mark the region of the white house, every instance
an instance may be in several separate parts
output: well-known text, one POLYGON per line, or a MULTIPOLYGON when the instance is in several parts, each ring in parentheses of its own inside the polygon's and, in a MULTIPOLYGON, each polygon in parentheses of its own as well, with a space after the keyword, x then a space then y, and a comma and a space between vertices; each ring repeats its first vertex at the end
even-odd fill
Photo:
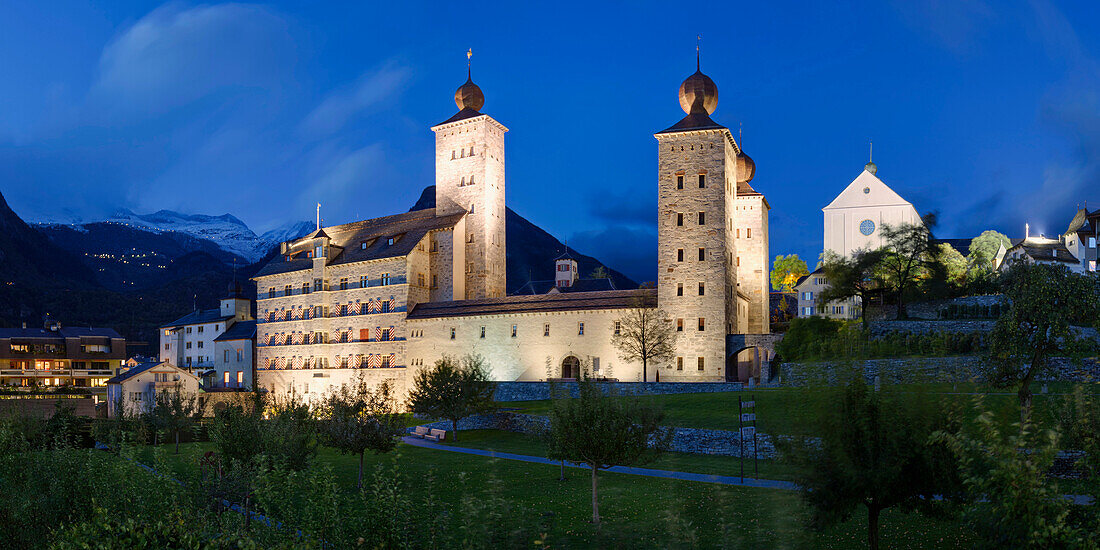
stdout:
POLYGON ((217 338, 239 322, 253 320, 250 301, 244 297, 240 284, 232 283, 227 297, 222 299, 219 308, 194 311, 160 328, 160 361, 181 367, 191 372, 204 373, 215 369, 217 350, 215 344, 217 338))
POLYGON ((107 397, 108 417, 114 417, 118 412, 117 408, 120 404, 130 414, 139 414, 146 411, 155 401, 157 391, 174 390, 178 387, 182 392, 197 393, 200 388, 199 379, 185 370, 165 362, 149 362, 132 367, 127 371, 107 380, 107 397))

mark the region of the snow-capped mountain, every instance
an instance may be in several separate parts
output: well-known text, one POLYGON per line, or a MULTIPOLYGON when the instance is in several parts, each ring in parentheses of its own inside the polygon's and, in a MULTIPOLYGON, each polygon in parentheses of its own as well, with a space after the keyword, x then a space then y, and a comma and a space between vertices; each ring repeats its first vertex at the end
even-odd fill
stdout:
POLYGON ((250 264, 260 260, 281 242, 298 238, 312 230, 314 225, 307 222, 291 222, 258 236, 244 222, 229 214, 214 216, 198 214, 186 214, 165 210, 149 214, 139 214, 127 209, 119 209, 105 219, 97 220, 70 219, 67 215, 56 219, 39 220, 36 225, 43 227, 63 225, 76 231, 86 232, 88 226, 95 224, 121 225, 135 230, 156 234, 174 233, 212 242, 223 251, 241 258, 250 264))

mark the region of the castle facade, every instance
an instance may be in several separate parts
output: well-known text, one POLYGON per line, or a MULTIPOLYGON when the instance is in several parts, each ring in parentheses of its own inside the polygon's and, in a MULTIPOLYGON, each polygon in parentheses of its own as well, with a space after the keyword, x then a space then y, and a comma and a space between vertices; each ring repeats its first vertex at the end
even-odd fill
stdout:
POLYGON ((481 354, 496 381, 574 379, 584 370, 594 375, 626 381, 642 381, 641 363, 623 361, 610 341, 632 308, 656 308, 676 326, 677 342, 674 360, 647 368, 648 381, 718 382, 737 376, 736 349, 730 349, 729 335, 768 333, 769 303, 768 201, 750 185, 756 168, 728 129, 710 119, 717 104, 717 86, 699 69, 680 86, 680 103, 687 116, 658 134, 658 270, 655 288, 586 291, 570 285, 572 276, 543 294, 506 295, 505 172, 505 126, 483 112, 483 92, 469 77, 454 95, 459 112, 431 129, 436 135, 436 202, 433 208, 323 228, 301 239, 281 244, 280 254, 257 273, 257 385, 278 392, 292 391, 310 400, 360 375, 372 382, 391 381, 402 394, 418 369, 430 366, 444 355, 481 354))

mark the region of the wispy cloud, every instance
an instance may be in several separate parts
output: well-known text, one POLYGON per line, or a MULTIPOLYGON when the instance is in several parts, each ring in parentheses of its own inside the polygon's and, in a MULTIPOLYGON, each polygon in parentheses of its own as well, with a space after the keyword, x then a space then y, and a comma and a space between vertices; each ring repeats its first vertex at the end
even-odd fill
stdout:
POLYGON ((329 135, 341 129, 357 115, 380 104, 386 99, 391 98, 407 84, 412 72, 406 67, 399 66, 392 60, 380 68, 363 74, 354 85, 331 93, 311 112, 306 116, 302 123, 302 130, 309 135, 329 135))
POLYGON ((989 25, 996 19, 996 10, 984 0, 902 0, 894 2, 895 7, 906 24, 929 37, 947 50, 960 55, 970 54, 978 51, 986 36, 989 25))

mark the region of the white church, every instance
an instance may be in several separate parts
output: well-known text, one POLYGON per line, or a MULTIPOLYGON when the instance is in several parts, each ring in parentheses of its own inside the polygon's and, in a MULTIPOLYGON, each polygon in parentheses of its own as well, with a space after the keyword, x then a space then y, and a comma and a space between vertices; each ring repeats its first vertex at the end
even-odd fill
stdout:
MULTIPOLYGON (((872 250, 882 247, 885 243, 881 229, 885 226, 923 223, 916 209, 877 176, 877 166, 870 160, 862 172, 831 202, 823 208, 824 219, 823 250, 847 257, 857 250, 872 250)), ((798 294, 798 317, 818 315, 838 319, 858 319, 861 314, 861 304, 857 298, 823 304, 818 304, 817 297, 829 285, 824 270, 820 267, 800 280, 795 289, 798 294)))

